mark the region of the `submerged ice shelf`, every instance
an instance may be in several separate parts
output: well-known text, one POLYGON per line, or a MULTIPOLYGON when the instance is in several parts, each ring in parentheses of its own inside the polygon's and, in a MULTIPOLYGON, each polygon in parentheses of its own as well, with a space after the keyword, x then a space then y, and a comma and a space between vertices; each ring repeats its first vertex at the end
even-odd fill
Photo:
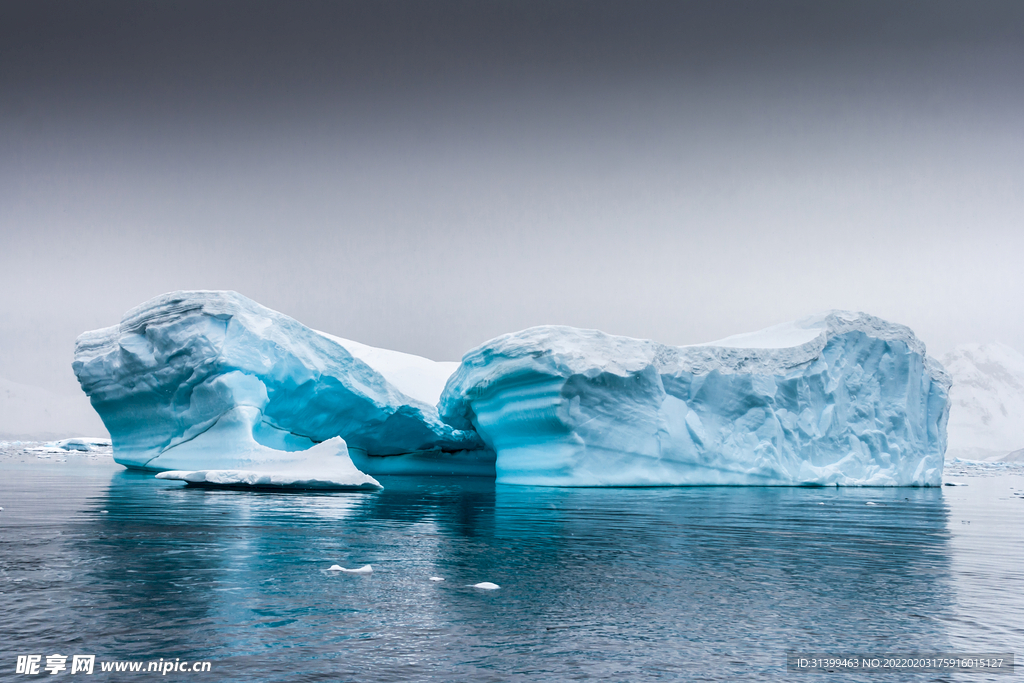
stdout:
POLYGON ((949 378, 909 329, 865 314, 836 311, 706 345, 679 347, 566 327, 540 327, 498 337, 467 353, 460 363, 440 363, 323 334, 233 292, 178 292, 158 297, 128 312, 118 326, 83 334, 76 343, 75 374, 111 433, 115 459, 126 466, 172 472, 163 476, 199 483, 231 484, 375 486, 375 474, 452 474, 494 476, 499 483, 565 486, 766 485, 940 485, 948 411, 949 378))
POLYGON ((335 437, 304 450, 286 451, 272 448, 256 442, 252 435, 262 414, 251 406, 239 406, 228 411, 212 427, 195 438, 169 450, 160 457, 161 464, 169 469, 156 474, 158 478, 180 480, 195 485, 242 488, 319 489, 381 489, 381 485, 372 477, 359 470, 350 459, 347 447, 343 439, 335 437), (201 469, 192 469, 196 463, 202 463, 201 469))
POLYGON ((909 329, 865 314, 836 311, 703 346, 677 347, 567 327, 538 327, 499 337, 467 353, 447 385, 438 407, 443 419, 461 430, 475 429, 495 452, 498 483, 565 486, 757 485, 937 485, 941 484, 950 380, 909 329))

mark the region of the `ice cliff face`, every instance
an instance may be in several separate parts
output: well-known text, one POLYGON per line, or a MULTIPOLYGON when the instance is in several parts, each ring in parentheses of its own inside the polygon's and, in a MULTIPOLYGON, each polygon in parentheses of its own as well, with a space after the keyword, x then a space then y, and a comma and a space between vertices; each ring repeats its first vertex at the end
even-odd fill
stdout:
POLYGON ((752 334, 732 337, 714 344, 678 347, 565 327, 539 327, 499 337, 467 353, 440 398, 439 411, 444 420, 461 430, 475 429, 497 453, 497 481, 512 484, 579 486, 633 486, 707 484, 762 485, 940 485, 945 445, 950 380, 909 329, 863 314, 836 311, 752 334))
MULTIPOLYGON (((943 358, 943 363, 953 380, 950 396, 951 403, 948 430, 948 453, 950 457, 979 460, 995 460, 1006 459, 1009 453, 1024 450, 1024 356, 1011 347, 997 343, 969 344, 959 346, 943 358)), ((1014 453, 1012 460, 1019 461, 1021 453, 1014 453)))
POLYGON ((190 470, 232 467, 236 455, 219 434, 233 433, 236 450, 261 453, 258 459, 267 460, 267 449, 283 454, 307 449, 339 435, 362 459, 399 454, 457 452, 483 447, 475 432, 458 430, 440 420, 433 404, 455 364, 440 364, 415 356, 374 348, 322 334, 233 292, 194 291, 170 293, 153 299, 126 313, 119 325, 81 335, 77 341, 73 367, 81 385, 112 436, 116 461, 128 466, 160 470, 190 470))

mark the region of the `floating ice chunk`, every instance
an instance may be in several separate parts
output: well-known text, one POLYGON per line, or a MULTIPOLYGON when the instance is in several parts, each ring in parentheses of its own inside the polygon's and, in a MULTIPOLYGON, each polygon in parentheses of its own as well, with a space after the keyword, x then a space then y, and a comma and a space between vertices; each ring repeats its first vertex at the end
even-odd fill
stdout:
POLYGON ((111 440, 100 437, 75 437, 58 441, 48 442, 40 446, 27 447, 26 451, 37 453, 65 454, 71 451, 93 453, 106 450, 111 447, 111 440))
POLYGON ((498 585, 490 582, 483 582, 474 584, 470 587, 486 590, 496 590, 500 588, 498 585))
POLYGON ((945 486, 953 487, 960 486, 968 486, 968 484, 966 483, 952 482, 945 482, 945 486))
MULTIPOLYGON (((435 582, 441 582, 445 581, 445 579, 441 577, 430 577, 429 580, 435 582)), ((1 508, 0 508, 1 511, 3 509, 1 508)))
POLYGON ((441 417, 458 429, 475 429, 496 453, 496 481, 508 484, 564 486, 752 485, 941 485, 950 379, 909 329, 862 313, 835 311, 708 345, 678 347, 568 327, 544 326, 498 337, 465 354, 461 365, 449 380, 438 404, 441 417))
POLYGON ((870 506, 875 506, 879 504, 871 501, 869 501, 864 504, 870 506))
POLYGON ((298 474, 284 471, 276 472, 241 470, 218 470, 178 471, 173 470, 157 473, 156 478, 184 481, 191 485, 215 488, 293 489, 302 490, 377 490, 383 487, 373 481, 355 483, 332 476, 328 473, 320 473, 298 474))
POLYGON ((110 438, 96 437, 75 437, 56 441, 53 445, 65 451, 80 451, 91 452, 110 448, 112 444, 110 438))
POLYGON ((334 571, 352 574, 370 574, 374 572, 371 565, 367 564, 362 567, 353 569, 349 569, 342 567, 339 565, 332 565, 329 569, 329 571, 334 571))

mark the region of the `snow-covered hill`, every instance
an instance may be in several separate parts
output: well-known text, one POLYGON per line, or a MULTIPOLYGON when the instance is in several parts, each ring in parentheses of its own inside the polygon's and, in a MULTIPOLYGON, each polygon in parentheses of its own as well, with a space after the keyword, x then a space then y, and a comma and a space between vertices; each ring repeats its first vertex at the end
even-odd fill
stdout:
POLYGON ((1022 457, 1024 446, 1024 355, 1012 348, 998 343, 960 345, 941 360, 953 380, 948 431, 947 459, 956 457, 975 460, 1002 460, 1022 457))
POLYGON ((25 438, 37 440, 45 440, 86 434, 97 435, 106 435, 107 431, 99 417, 90 404, 88 397, 81 393, 69 396, 55 393, 39 387, 17 383, 0 377, 0 438, 25 438))

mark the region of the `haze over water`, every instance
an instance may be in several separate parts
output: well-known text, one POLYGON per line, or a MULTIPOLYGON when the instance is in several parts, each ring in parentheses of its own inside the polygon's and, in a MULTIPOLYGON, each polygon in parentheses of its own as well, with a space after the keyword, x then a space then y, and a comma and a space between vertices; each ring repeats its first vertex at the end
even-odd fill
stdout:
MULTIPOLYGON (((1024 652, 1024 586, 1024 475, 951 477, 968 487, 918 489, 751 488, 565 489, 497 486, 489 480, 383 478, 381 493, 277 494, 199 490, 125 471, 103 459, 69 455, 66 462, 40 461, 7 450, 0 487, 0 619, 2 670, 13 671, 17 654, 95 654, 98 660, 210 660, 215 680, 475 681, 542 680, 815 680, 812 674, 786 674, 785 651, 850 652, 1024 652), (371 576, 337 575, 326 570, 335 563, 349 568, 373 564, 371 576), (502 586, 493 592, 468 587, 484 580, 502 586)), ((901 676, 900 680, 988 680, 983 674, 901 676)), ((875 680, 866 675, 843 674, 850 680, 875 680)))

